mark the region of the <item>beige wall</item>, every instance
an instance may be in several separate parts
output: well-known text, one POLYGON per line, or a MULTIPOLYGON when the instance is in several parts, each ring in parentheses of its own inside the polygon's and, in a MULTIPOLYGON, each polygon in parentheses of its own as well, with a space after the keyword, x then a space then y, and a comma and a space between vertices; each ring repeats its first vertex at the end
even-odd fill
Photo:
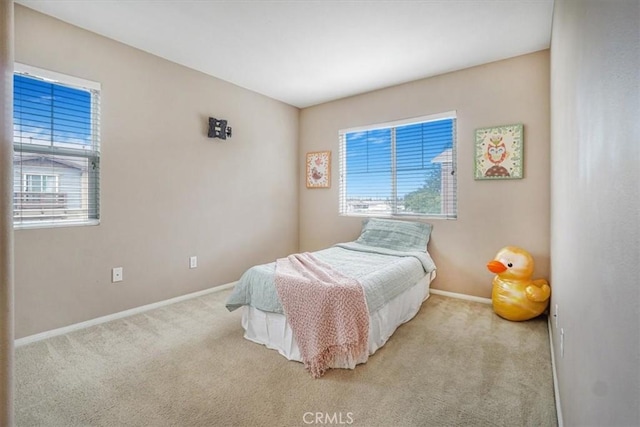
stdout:
POLYGON ((338 160, 338 131, 342 129, 456 110, 458 133, 458 220, 428 219, 434 226, 429 248, 438 268, 438 276, 433 286, 438 289, 490 298, 492 276, 484 266, 505 245, 519 245, 529 250, 536 260, 536 274, 545 278, 549 271, 549 51, 535 53, 439 76, 320 105, 302 110, 300 118, 300 164, 308 151, 331 150, 333 154, 332 185, 330 189, 305 189, 304 170, 300 170, 300 250, 315 250, 338 242, 353 240, 359 235, 361 218, 338 216, 339 165, 338 160), (473 180, 474 132, 476 128, 514 123, 524 123, 525 163, 525 179, 504 181, 477 181, 473 180))
POLYGON ((13 426, 13 388, 14 324, 13 320, 14 314, 13 294, 14 290, 13 269, 13 245, 12 200, 13 196, 12 181, 12 152, 13 130, 12 122, 13 100, 13 28, 14 24, 13 1, 0 0, 0 76, 0 97, 1 101, 0 116, 0 426, 13 426))
POLYGON ((640 81, 640 5, 639 1, 555 0, 551 53, 551 105, 552 203, 551 208, 552 304, 559 306, 558 329, 552 328, 564 424, 570 426, 640 426, 640 258, 640 81), (564 329, 564 358, 560 351, 560 328, 564 329))
POLYGON ((237 280, 247 267, 296 251, 298 242, 298 109, 64 23, 20 6, 16 6, 16 61, 102 83, 102 114, 101 225, 93 227, 76 227, 17 231, 15 235, 16 331, 17 338, 237 280), (233 137, 225 142, 206 138, 208 116, 227 119, 233 128, 233 137), (110 284, 111 267, 124 266, 124 282, 110 284), (197 254, 199 267, 190 271, 188 257, 197 254))

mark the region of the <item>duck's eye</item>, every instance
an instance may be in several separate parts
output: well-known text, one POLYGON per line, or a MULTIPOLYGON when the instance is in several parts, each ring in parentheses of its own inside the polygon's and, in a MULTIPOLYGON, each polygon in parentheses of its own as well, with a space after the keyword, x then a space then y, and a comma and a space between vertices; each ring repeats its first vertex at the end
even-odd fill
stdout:
POLYGON ((507 265, 510 269, 513 265, 512 263, 508 263, 507 265))

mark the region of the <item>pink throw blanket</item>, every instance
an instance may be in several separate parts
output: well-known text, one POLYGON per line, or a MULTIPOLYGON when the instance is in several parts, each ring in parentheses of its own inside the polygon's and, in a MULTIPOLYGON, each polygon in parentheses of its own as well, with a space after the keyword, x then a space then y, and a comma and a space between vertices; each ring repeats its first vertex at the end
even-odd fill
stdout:
POLYGON ((328 265, 309 253, 291 255, 276 261, 275 285, 285 313, 297 343, 306 368, 315 379, 322 376, 334 360, 339 357, 348 360, 356 360, 360 357, 368 354, 369 315, 363 288, 357 280, 349 278, 334 270, 328 265))

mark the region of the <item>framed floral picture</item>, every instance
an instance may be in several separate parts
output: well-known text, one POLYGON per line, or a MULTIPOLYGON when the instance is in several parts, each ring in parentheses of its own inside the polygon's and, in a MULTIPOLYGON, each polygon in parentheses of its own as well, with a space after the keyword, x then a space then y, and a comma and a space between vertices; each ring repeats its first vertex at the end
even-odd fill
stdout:
POLYGON ((504 179, 519 179, 523 178, 523 124, 514 124, 494 127, 480 128, 475 131, 475 170, 474 179, 479 180, 504 179))
POLYGON ((319 152, 310 152, 306 154, 306 188, 330 188, 331 162, 331 151, 321 151, 319 152))

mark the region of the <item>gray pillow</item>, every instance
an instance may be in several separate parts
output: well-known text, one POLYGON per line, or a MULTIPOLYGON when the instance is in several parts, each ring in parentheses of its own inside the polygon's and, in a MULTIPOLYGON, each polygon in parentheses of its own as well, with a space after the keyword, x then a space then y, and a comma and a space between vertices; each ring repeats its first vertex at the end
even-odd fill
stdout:
POLYGON ((432 226, 431 224, 411 221, 393 220, 374 218, 363 220, 363 228, 360 236, 355 242, 366 245, 401 251, 419 251, 426 252, 432 226))

